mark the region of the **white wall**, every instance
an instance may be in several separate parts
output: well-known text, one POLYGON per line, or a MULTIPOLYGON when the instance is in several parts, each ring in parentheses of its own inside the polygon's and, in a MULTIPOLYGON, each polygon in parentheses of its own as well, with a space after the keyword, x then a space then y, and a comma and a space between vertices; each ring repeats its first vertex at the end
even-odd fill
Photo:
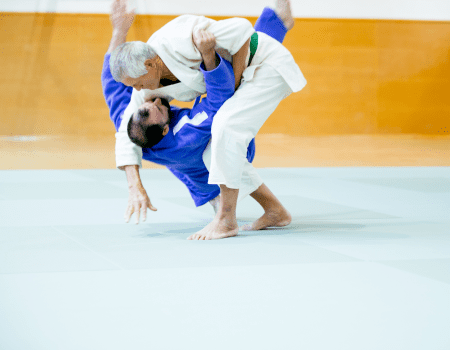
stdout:
MULTIPOLYGON (((308 0, 291 0, 294 16, 300 18, 345 18, 427 20, 450 21, 450 0, 308 0)), ((258 16, 264 6, 272 6, 275 0, 169 0, 132 0, 138 13, 153 14, 181 14, 188 13, 208 15, 241 16, 258 16)), ((0 11, 25 12, 49 12, 72 13, 108 13, 111 0, 0 0, 0 11)))

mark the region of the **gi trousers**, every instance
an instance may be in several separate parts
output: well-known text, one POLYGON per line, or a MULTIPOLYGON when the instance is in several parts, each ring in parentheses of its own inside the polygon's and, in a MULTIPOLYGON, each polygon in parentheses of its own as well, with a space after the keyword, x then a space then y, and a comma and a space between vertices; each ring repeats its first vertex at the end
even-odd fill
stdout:
MULTIPOLYGON (((245 160, 241 177, 239 190, 238 201, 242 200, 244 198, 258 189, 263 183, 263 181, 251 163, 250 164, 246 158, 245 160)), ((203 153, 203 160, 206 167, 209 171, 211 167, 211 140, 207 146, 203 153)))
POLYGON ((240 189, 244 194, 256 186, 261 186, 262 182, 252 165, 246 159, 248 145, 258 132, 261 127, 282 100, 292 93, 290 87, 279 73, 269 64, 248 67, 244 72, 240 87, 230 99, 225 102, 215 116, 212 126, 211 156, 210 174, 208 184, 223 184, 232 189, 240 189))

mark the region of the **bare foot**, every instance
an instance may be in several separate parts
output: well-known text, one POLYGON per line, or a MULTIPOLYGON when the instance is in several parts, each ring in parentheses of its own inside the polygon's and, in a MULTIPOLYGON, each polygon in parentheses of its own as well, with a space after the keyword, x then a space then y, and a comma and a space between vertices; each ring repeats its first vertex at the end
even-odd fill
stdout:
POLYGON ((201 230, 187 238, 189 240, 206 240, 219 239, 236 236, 238 233, 239 229, 237 221, 223 219, 221 220, 215 218, 214 220, 201 230))
POLYGON ((293 27, 295 23, 293 18, 292 15, 290 3, 290 0, 276 0, 276 6, 275 10, 281 20, 283 21, 284 25, 288 31, 293 28, 293 27))
POLYGON ((261 230, 270 227, 281 227, 286 226, 290 224, 292 220, 292 218, 289 212, 285 208, 281 206, 282 207, 275 210, 269 210, 265 212, 263 216, 262 216, 251 224, 247 224, 241 227, 241 231, 252 231, 261 230))

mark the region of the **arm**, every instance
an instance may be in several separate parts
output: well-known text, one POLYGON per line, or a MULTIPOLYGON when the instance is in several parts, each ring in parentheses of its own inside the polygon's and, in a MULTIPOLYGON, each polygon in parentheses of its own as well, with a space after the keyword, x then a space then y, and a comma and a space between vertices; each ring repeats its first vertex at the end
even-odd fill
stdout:
MULTIPOLYGON (((208 31, 200 30, 198 32, 194 32, 193 37, 194 44, 201 54, 203 61, 203 63, 200 68, 205 80, 207 96, 206 100, 202 102, 199 106, 209 114, 215 114, 226 100, 234 94, 234 81, 233 70, 230 64, 222 59, 215 51, 216 40, 213 34, 208 31)), ((194 108, 191 113, 194 115, 198 112, 198 108, 194 108)))
POLYGON ((205 30, 201 29, 193 33, 193 41, 195 46, 201 54, 204 65, 206 71, 210 71, 215 69, 219 64, 220 61, 216 55, 215 48, 216 43, 215 38, 213 34, 205 30))
POLYGON ((237 89, 240 84, 241 79, 244 71, 247 66, 246 58, 247 56, 248 50, 249 52, 250 39, 248 39, 245 43, 239 50, 236 54, 233 55, 233 67, 235 78, 235 89, 237 89))
POLYGON ((122 170, 128 165, 137 165, 141 166, 142 152, 141 148, 132 143, 127 134, 127 124, 132 115, 144 101, 143 95, 132 89, 127 89, 120 83, 113 83, 114 81, 109 70, 109 59, 107 69, 105 69, 107 57, 119 46, 125 42, 127 34, 133 22, 135 16, 134 10, 128 11, 127 6, 128 0, 114 0, 112 4, 110 18, 113 29, 113 33, 109 48, 105 58, 104 71, 102 74, 102 81, 104 76, 107 78, 104 85, 104 92, 106 88, 114 88, 114 93, 108 96, 107 103, 110 108, 110 113, 117 130, 116 137, 116 163, 118 168, 122 170), (119 96, 122 91, 125 96, 119 96))
POLYGON ((104 95, 110 111, 110 118, 114 122, 117 133, 116 134, 116 160, 120 169, 125 170, 129 189, 129 196, 127 208, 125 214, 125 220, 128 222, 132 214, 136 212, 136 224, 138 224, 141 211, 143 221, 146 220, 147 207, 155 212, 157 209, 153 207, 147 194, 142 184, 139 173, 140 162, 142 157, 142 149, 131 143, 126 132, 126 125, 133 112, 139 104, 139 96, 132 92, 134 90, 126 86, 119 82, 115 82, 110 72, 109 59, 112 52, 119 46, 126 42, 126 36, 134 20, 135 15, 134 10, 127 11, 127 0, 114 0, 112 5, 110 19, 112 24, 113 30, 112 38, 106 55, 102 73, 102 83, 104 95), (120 145, 127 144, 127 140, 131 144, 128 151, 120 145), (121 122, 125 119, 125 123, 121 122))
POLYGON ((127 3, 126 0, 115 0, 112 4, 110 17, 113 29, 113 33, 109 47, 105 57, 101 76, 103 93, 110 112, 110 118, 113 122, 117 131, 119 128, 123 114, 130 101, 132 90, 132 88, 127 87, 121 83, 114 80, 110 71, 109 60, 112 52, 119 46, 125 42, 128 31, 134 19, 134 11, 128 12, 126 8, 127 3))
POLYGON ((134 9, 130 11, 127 10, 127 0, 114 0, 111 7, 111 13, 110 18, 113 29, 113 33, 111 41, 107 53, 111 54, 117 47, 126 42, 126 37, 129 30, 134 20, 135 14, 134 9))
POLYGON ((106 102, 109 109, 110 118, 114 124, 116 131, 119 129, 122 119, 124 112, 130 101, 132 94, 132 88, 128 87, 121 83, 115 81, 112 76, 110 70, 109 62, 110 54, 106 54, 104 60, 101 78, 104 97, 106 102))

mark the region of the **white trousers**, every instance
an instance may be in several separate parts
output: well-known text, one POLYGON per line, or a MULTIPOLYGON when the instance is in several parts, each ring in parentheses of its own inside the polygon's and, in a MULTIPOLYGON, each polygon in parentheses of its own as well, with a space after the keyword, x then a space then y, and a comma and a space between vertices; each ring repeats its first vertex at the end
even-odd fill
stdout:
MULTIPOLYGON (((241 177, 240 185, 239 189, 238 202, 244 198, 258 189, 263 183, 263 181, 251 163, 246 159, 241 177)), ((203 153, 203 159, 204 163, 208 170, 210 170, 211 164, 211 140, 203 153)))
POLYGON ((293 92, 286 82, 274 68, 267 64, 257 66, 250 66, 244 71, 243 79, 239 88, 231 98, 225 102, 215 116, 212 126, 211 153, 211 162, 209 180, 209 184, 223 184, 232 189, 240 189, 253 175, 254 168, 246 159, 248 145, 258 132, 261 127, 283 99, 293 92))

